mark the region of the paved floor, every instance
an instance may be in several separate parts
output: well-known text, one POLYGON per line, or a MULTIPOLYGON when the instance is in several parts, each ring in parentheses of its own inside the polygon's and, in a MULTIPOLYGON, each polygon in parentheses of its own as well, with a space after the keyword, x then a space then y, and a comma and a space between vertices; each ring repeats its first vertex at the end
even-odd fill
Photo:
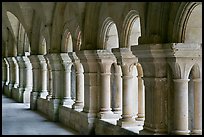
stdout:
POLYGON ((2 135, 76 135, 78 134, 74 131, 70 129, 68 129, 61 125, 60 123, 52 122, 48 120, 38 112, 30 110, 29 108, 29 104, 18 103, 11 99, 6 97, 7 96, 2 95, 2 135))

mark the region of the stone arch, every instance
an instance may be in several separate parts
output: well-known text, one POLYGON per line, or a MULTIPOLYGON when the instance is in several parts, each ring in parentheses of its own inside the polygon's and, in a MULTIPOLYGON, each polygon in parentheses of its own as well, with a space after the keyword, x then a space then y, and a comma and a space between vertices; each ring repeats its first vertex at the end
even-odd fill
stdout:
POLYGON ((196 63, 192 66, 190 74, 191 72, 192 74, 192 78, 195 78, 193 79, 198 78, 202 78, 202 70, 198 64, 196 63))
POLYGON ((61 47, 61 52, 65 53, 69 52, 73 52, 73 46, 72 37, 70 31, 67 29, 66 29, 63 35, 61 47))
MULTIPOLYGON (((182 3, 179 5, 178 12, 177 11, 173 24, 175 24, 171 27, 173 27, 172 35, 171 33, 172 41, 174 42, 178 42, 183 43, 185 40, 185 33, 188 20, 190 15, 191 15, 192 11, 196 6, 200 4, 200 2, 189 2, 185 3, 182 3)), ((176 9, 172 9, 172 14, 173 12, 176 9)), ((171 14, 169 15, 172 15, 172 19, 174 16, 171 14)))
POLYGON ((93 25, 92 23, 93 23, 97 24, 98 20, 98 15, 100 10, 101 4, 102 3, 87 3, 85 7, 86 12, 85 15, 84 27, 82 32, 83 36, 82 41, 83 39, 81 49, 84 50, 95 50, 97 45, 94 43, 97 43, 97 34, 98 30, 97 25, 93 25))
POLYGON ((134 33, 138 33, 136 36, 137 39, 135 43, 134 41, 134 44, 138 44, 138 39, 141 35, 140 19, 139 14, 137 11, 133 10, 131 10, 131 12, 130 10, 128 14, 127 14, 123 23, 123 29, 121 37, 122 46, 126 48, 130 48, 133 41, 133 38, 132 37, 134 33), (136 30, 137 27, 137 31, 135 32, 133 31, 136 30), (139 26, 134 26, 137 25, 139 26), (132 33, 132 36, 131 35, 132 33))
MULTIPOLYGON (((76 51, 80 51, 82 43, 82 35, 80 27, 78 26, 75 32, 76 43, 75 41, 76 44, 73 45, 75 45, 74 48, 75 53, 76 51)), ((74 41, 73 42, 74 44, 74 41)))
POLYGON ((117 27, 112 19, 113 18, 107 17, 109 18, 106 18, 102 26, 102 27, 99 38, 98 47, 100 49, 112 50, 110 49, 112 48, 119 48, 119 43, 118 36, 117 27), (115 44, 117 45, 114 45, 115 44))
POLYGON ((40 44, 38 45, 40 45, 39 49, 39 53, 43 55, 47 54, 47 42, 44 36, 41 36, 40 40, 40 44))
POLYGON ((192 11, 190 11, 188 19, 187 19, 184 28, 185 26, 184 34, 182 36, 185 38, 181 38, 184 40, 184 43, 202 43, 202 4, 198 4, 200 5, 195 5, 195 7, 192 7, 192 11))

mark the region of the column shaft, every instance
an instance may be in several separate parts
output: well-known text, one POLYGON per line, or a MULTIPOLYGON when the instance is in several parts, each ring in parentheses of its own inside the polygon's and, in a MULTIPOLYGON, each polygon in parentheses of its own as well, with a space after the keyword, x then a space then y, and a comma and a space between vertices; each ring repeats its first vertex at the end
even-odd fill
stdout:
POLYGON ((194 84, 194 125, 193 134, 200 134, 201 136, 202 132, 202 80, 200 79, 195 79, 193 80, 194 84))
POLYGON ((138 76, 138 112, 137 116, 138 116, 136 119, 136 120, 143 121, 145 116, 145 103, 144 92, 143 85, 143 81, 141 77, 142 76, 138 76))
POLYGON ((181 134, 185 135, 189 133, 188 126, 188 81, 190 80, 186 79, 174 79, 174 92, 175 90, 174 97, 174 129, 175 129, 173 133, 176 134, 180 135, 181 134))

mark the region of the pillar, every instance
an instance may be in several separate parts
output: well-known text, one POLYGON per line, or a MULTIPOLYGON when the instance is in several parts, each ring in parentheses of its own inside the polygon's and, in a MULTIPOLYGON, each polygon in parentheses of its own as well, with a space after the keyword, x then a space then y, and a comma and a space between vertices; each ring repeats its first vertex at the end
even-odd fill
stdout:
POLYGON ((8 92, 8 97, 12 97, 12 88, 14 87, 15 81, 15 65, 12 58, 14 57, 8 57, 7 59, 9 66, 9 77, 8 92))
POLYGON ((33 78, 32 65, 29 58, 27 56, 23 56, 23 59, 25 63, 25 71, 24 76, 25 88, 23 94, 23 102, 26 103, 30 103, 30 95, 32 90, 33 82, 33 78))
POLYGON ((39 83, 41 84, 41 88, 39 92, 40 92, 40 98, 42 98, 46 99, 46 97, 48 94, 47 85, 48 81, 47 80, 48 74, 47 65, 44 55, 38 55, 38 56, 40 63, 40 70, 41 76, 39 80, 43 82, 39 83))
POLYGON ((51 67, 49 61, 49 60, 46 56, 45 58, 46 62, 48 71, 48 76, 47 80, 48 88, 48 95, 46 97, 47 100, 50 100, 52 97, 52 72, 51 67))
POLYGON ((75 102, 72 106, 73 109, 76 110, 82 111, 84 104, 84 81, 83 68, 82 64, 79 62, 77 63, 75 63, 76 73, 76 98, 75 102))
POLYGON ((2 58, 2 91, 4 94, 4 85, 6 84, 7 76, 7 66, 4 58, 2 58))
POLYGON ((71 98, 71 70, 72 64, 71 60, 68 55, 68 53, 61 53, 60 56, 62 60, 63 64, 62 62, 63 66, 63 71, 61 71, 65 74, 63 74, 64 78, 63 77, 65 84, 64 82, 63 97, 63 103, 62 101, 63 105, 64 105, 70 108, 71 108, 74 102, 71 98))
POLYGON ((113 102, 112 107, 113 113, 117 114, 121 114, 122 112, 122 73, 120 67, 121 66, 115 65, 115 73, 113 74, 114 76, 114 84, 116 84, 111 86, 115 86, 115 90, 111 92, 113 92, 115 93, 112 93, 113 97, 113 102))
POLYGON ((138 77, 138 112, 136 120, 140 121, 144 121, 145 115, 145 98, 144 95, 145 97, 144 92, 143 86, 144 88, 143 84, 143 80, 141 76, 139 74, 138 77))
POLYGON ((32 64, 33 80, 33 84, 32 91, 30 97, 30 108, 33 110, 37 110, 37 100, 40 95, 41 86, 40 88, 40 86, 42 81, 40 80, 41 76, 40 67, 40 63, 38 58, 37 55, 32 55, 30 56, 29 57, 29 58, 32 64))
POLYGON ((132 100, 134 99, 132 95, 133 95, 132 85, 133 75, 132 76, 133 70, 133 66, 136 65, 137 61, 137 59, 128 48, 120 48, 116 49, 112 49, 113 54, 114 54, 117 59, 117 63, 121 65, 122 73, 122 113, 121 118, 117 121, 117 125, 121 127, 129 127, 136 126, 136 122, 134 118, 133 117, 132 104, 132 100))
POLYGON ((59 119, 59 106, 63 103, 62 101, 64 94, 64 86, 63 88, 64 84, 65 86, 64 79, 63 75, 64 77, 63 70, 64 72, 63 66, 64 68, 62 61, 61 55, 57 53, 53 53, 51 54, 47 54, 46 56, 49 61, 50 66, 51 70, 51 88, 52 94, 51 92, 52 97, 50 98, 49 103, 48 113, 49 113, 48 117, 53 121, 58 121, 59 119))
POLYGON ((16 59, 15 58, 14 56, 13 59, 15 66, 15 81, 14 88, 18 88, 19 86, 19 67, 16 59))
POLYGON ((18 92, 16 96, 16 100, 19 102, 23 102, 23 94, 25 89, 26 83, 24 82, 26 82, 25 78, 26 72, 25 74, 26 69, 25 71, 26 66, 22 56, 16 56, 16 58, 19 68, 19 86, 17 92, 18 92))
POLYGON ((100 90, 101 88, 100 93, 100 108, 98 116, 101 119, 108 119, 112 118, 113 112, 111 110, 111 92, 110 81, 110 77, 111 73, 110 72, 112 63, 114 63, 106 59, 101 59, 101 61, 99 63, 101 69, 100 76, 100 90))
POLYGON ((174 129, 173 134, 180 135, 188 135, 190 131, 188 129, 188 83, 189 79, 174 79, 174 97, 174 129))
POLYGON ((202 135, 202 79, 198 78, 199 79, 193 79, 194 85, 194 127, 192 133, 192 134, 201 135, 202 135))

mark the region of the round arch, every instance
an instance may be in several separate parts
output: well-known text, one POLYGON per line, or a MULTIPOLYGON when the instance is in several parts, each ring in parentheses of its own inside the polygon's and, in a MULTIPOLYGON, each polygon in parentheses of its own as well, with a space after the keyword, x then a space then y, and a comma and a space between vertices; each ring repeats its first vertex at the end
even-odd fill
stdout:
POLYGON ((61 52, 67 53, 68 52, 73 52, 73 46, 72 37, 70 32, 67 28, 65 31, 62 39, 61 52))
MULTIPOLYGON (((199 2, 189 2, 185 3, 182 3, 180 4, 175 17, 173 24, 174 24, 173 26, 173 30, 171 34, 172 40, 171 40, 172 42, 183 43, 185 40, 185 36, 187 24, 190 16, 195 7, 199 5, 200 4, 202 3, 199 2)), ((173 14, 170 14, 173 18, 175 13, 173 11, 176 9, 173 9, 171 10, 173 14)))
POLYGON ((119 48, 119 43, 118 34, 117 27, 113 20, 109 17, 107 18, 106 18, 102 26, 102 27, 99 40, 98 44, 98 48, 101 49, 111 50, 113 48, 119 48))
POLYGON ((121 42, 123 47, 128 48, 129 48, 133 45, 138 45, 138 39, 141 35, 141 29, 139 13, 136 11, 135 10, 131 10, 126 16, 123 24, 123 29, 121 37, 121 42))

